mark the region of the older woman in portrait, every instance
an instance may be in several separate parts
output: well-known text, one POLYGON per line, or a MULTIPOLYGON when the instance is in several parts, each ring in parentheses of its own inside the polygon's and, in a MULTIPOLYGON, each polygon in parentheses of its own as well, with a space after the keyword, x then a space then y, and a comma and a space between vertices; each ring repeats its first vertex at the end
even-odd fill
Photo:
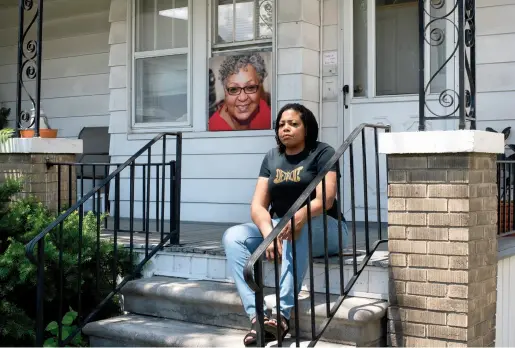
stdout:
POLYGON ((271 129, 271 112, 263 86, 263 82, 267 75, 267 71, 263 57, 257 53, 245 55, 232 55, 227 57, 222 63, 219 70, 220 79, 224 90, 224 100, 209 120, 209 131, 243 130, 271 129))
MULTIPOLYGON (((336 151, 327 144, 317 141, 319 127, 313 113, 301 104, 287 104, 279 111, 275 127, 277 146, 267 153, 263 160, 251 205, 251 214, 252 222, 231 227, 223 235, 223 245, 226 253, 228 265, 232 272, 245 311, 251 322, 251 329, 243 339, 246 346, 257 343, 255 295, 244 280, 243 269, 249 257, 272 231, 277 224, 306 188, 324 168, 336 151), (271 217, 269 211, 270 206, 278 217, 271 217)), ((292 307, 294 306, 293 263, 291 239, 296 239, 297 290, 300 288, 308 266, 308 221, 307 205, 305 204, 295 214, 295 231, 288 223, 278 236, 278 256, 281 260, 280 293, 280 314, 272 318, 268 314, 265 318, 266 338, 270 340, 276 339, 277 325, 282 325, 283 338, 289 330, 289 321, 292 307)), ((337 254, 339 249, 339 239, 338 216, 343 217, 335 200, 337 189, 337 162, 326 175, 326 199, 325 206, 327 213, 328 251, 330 255, 337 254)), ((324 232, 322 182, 316 188, 316 194, 311 195, 311 220, 313 241, 312 248, 313 257, 324 256, 324 232)), ((266 250, 266 257, 274 262, 274 242, 266 250)), ((342 223, 342 238, 345 247, 347 229, 346 224, 342 223)))

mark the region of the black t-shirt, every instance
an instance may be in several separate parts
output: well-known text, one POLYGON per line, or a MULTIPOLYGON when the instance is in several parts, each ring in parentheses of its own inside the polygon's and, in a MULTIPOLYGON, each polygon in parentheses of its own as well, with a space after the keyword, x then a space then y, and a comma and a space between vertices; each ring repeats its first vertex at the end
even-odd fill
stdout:
MULTIPOLYGON (((326 143, 318 142, 313 150, 304 149, 301 153, 294 155, 280 154, 277 148, 271 149, 266 155, 262 163, 259 176, 269 178, 268 183, 268 189, 270 194, 272 210, 281 219, 306 188, 313 180, 319 172, 321 172, 331 157, 335 154, 335 150, 326 143)), ((332 207, 327 213, 336 219, 338 218, 336 199, 332 207)), ((338 162, 330 168, 333 171, 337 171, 338 162)), ((316 189, 311 195, 311 199, 316 198, 316 189)))

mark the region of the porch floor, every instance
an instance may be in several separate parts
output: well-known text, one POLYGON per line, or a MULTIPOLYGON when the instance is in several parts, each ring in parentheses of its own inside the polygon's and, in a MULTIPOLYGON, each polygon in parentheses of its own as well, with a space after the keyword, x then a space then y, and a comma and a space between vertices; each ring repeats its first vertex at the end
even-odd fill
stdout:
MULTIPOLYGON (((220 223, 198 222, 181 222, 180 241, 180 245, 166 246, 163 251, 208 254, 213 255, 226 256, 222 244, 222 236, 226 229, 238 223, 220 223)), ((120 230, 117 235, 120 244, 128 247, 130 242, 130 233, 121 231, 129 231, 129 218, 122 218, 120 221, 120 230)), ((151 220, 148 241, 150 249, 159 243, 161 234, 157 224, 156 220, 151 220)), ((365 250, 365 226, 364 222, 356 222, 356 242, 358 250, 365 250)), ((145 248, 146 242, 146 234, 141 232, 133 232, 134 248, 141 249, 145 248)), ((372 246, 374 242, 378 240, 378 224, 375 222, 369 224, 369 231, 370 245, 372 246)), ((101 235, 104 239, 113 238, 114 232, 113 233, 114 222, 112 218, 108 219, 108 228, 104 230, 101 235)), ((134 219, 134 231, 143 231, 142 219, 134 219)), ((348 237, 348 248, 352 247, 352 223, 347 222, 349 232, 348 237)), ((387 224, 382 224, 382 237, 387 239, 387 224)), ((164 232, 170 231, 170 225, 169 221, 165 220, 164 225, 164 232)), ((377 250, 387 251, 387 244, 382 244, 377 250)))

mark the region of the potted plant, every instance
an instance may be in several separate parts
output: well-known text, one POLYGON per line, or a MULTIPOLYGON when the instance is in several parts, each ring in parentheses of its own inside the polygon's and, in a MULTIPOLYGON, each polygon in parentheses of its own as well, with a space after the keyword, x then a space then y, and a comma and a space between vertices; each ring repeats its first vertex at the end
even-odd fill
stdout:
MULTIPOLYGON (((43 110, 44 109, 40 109, 40 132, 39 136, 42 138, 56 138, 57 136, 58 130, 50 127, 48 119, 43 110)), ((31 114, 25 113, 25 119, 22 115, 22 120, 30 125, 26 128, 20 130, 20 134, 21 138, 31 138, 34 136, 35 118, 36 118, 35 105, 31 110, 31 114)))
MULTIPOLYGON (((507 127, 500 132, 504 135, 505 145, 505 153, 497 155, 498 161, 507 161, 505 162, 498 163, 498 173, 499 180, 498 185, 500 186, 499 193, 499 223, 501 233, 511 231, 515 225, 514 216, 515 184, 515 144, 506 143, 511 133, 511 127, 507 127), (506 152, 508 151, 512 152, 509 154, 506 152)), ((499 133, 499 132, 489 126, 485 130, 490 132, 499 133)))

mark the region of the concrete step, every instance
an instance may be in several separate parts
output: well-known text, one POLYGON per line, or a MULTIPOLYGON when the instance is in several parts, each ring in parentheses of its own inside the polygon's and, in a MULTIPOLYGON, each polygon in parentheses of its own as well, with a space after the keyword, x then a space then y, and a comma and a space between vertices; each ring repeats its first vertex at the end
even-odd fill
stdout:
MULTIPOLYGON (((208 324, 223 327, 247 330, 249 326, 249 322, 234 284, 217 282, 188 280, 180 278, 158 277, 151 277, 133 281, 127 284, 122 290, 124 297, 124 311, 137 314, 203 324, 208 324)), ((383 319, 386 313, 387 301, 353 297, 349 297, 344 301, 324 333, 323 340, 353 346, 367 346, 380 344, 384 334, 383 319)), ((301 292, 299 296, 300 336, 304 338, 311 338, 311 317, 309 292, 301 292)), ((326 317, 325 294, 315 294, 315 307, 316 323, 318 327, 326 317)), ((273 308, 275 301, 273 289, 267 287, 265 300, 268 308, 273 308)), ((292 328, 290 332, 294 333, 294 322, 293 317, 290 324, 292 328)), ((331 295, 332 305, 338 296, 331 295)))
MULTIPOLYGON (((246 331, 226 328, 209 325, 195 324, 181 321, 129 314, 87 324, 82 331, 89 336, 91 347, 208 347, 244 347, 243 341, 246 331)), ((316 347, 338 348, 346 346, 339 344, 324 342, 319 342, 316 347)), ((295 340, 288 336, 283 343, 283 347, 295 347, 295 340)), ((267 347, 277 346, 277 341, 267 343, 267 347)), ((304 340, 300 346, 307 347, 309 342, 304 340)))
MULTIPOLYGON (((150 262, 146 264, 143 270, 144 277, 160 276, 234 283, 232 272, 222 250, 219 254, 200 253, 181 251, 170 251, 176 247, 171 247, 157 253, 150 262)), ((370 260, 351 290, 350 296, 384 300, 388 300, 388 252, 376 251, 370 260)), ((329 257, 329 272, 330 278, 329 289, 332 294, 340 294, 340 270, 338 257, 329 257)), ((325 265, 323 259, 318 258, 314 260, 314 292, 325 293, 325 265)), ((275 287, 274 264, 270 262, 264 262, 263 267, 264 285, 271 287, 275 287)), ((344 261, 344 287, 353 275, 353 259, 346 257, 344 261)), ((310 291, 310 275, 308 271, 303 281, 302 290, 310 291)), ((144 250, 135 250, 139 262, 145 257, 144 250)), ((362 264, 365 255, 360 255, 357 260, 358 264, 362 264)))

